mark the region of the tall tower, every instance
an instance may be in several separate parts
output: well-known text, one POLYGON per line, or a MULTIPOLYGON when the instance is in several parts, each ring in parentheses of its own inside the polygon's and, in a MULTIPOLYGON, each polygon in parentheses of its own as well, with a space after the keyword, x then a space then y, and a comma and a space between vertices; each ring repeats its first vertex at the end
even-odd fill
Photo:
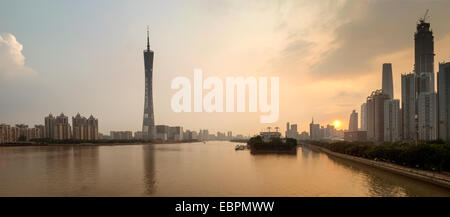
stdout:
POLYGON ((149 30, 147 26, 147 48, 144 52, 145 78, 145 93, 144 106, 143 125, 142 130, 143 138, 150 140, 154 139, 155 132, 154 115, 153 103, 152 84, 153 66, 154 52, 150 50, 149 37, 149 30))
POLYGON ((417 30, 414 36, 415 42, 415 63, 414 68, 416 76, 416 130, 417 134, 416 138, 420 140, 432 140, 436 139, 437 129, 436 113, 437 113, 436 104, 436 95, 434 85, 434 40, 433 33, 430 28, 430 23, 426 21, 428 9, 423 18, 419 19, 417 26, 417 30))
POLYGON ((430 23, 426 23, 426 18, 428 13, 428 9, 427 12, 423 18, 419 19, 417 26, 417 31, 414 36, 415 44, 415 63, 414 67, 415 73, 419 74, 424 72, 429 73, 434 73, 434 40, 433 33, 430 28, 430 23))
POLYGON ((382 69, 382 90, 385 94, 389 95, 390 98, 393 99, 393 87, 392 68, 392 64, 390 63, 384 63, 382 69))
POLYGON ((434 85, 434 40, 433 33, 430 28, 430 23, 426 21, 428 9, 423 18, 419 19, 414 36, 414 73, 402 75, 402 127, 403 131, 402 136, 404 140, 432 140, 436 138, 437 126, 436 110, 437 103, 434 85))

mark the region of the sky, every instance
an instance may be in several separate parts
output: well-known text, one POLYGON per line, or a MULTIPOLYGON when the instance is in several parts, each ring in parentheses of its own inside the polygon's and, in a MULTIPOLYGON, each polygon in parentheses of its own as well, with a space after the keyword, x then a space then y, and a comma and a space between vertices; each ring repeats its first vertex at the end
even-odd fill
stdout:
POLYGON ((394 98, 401 99, 400 75, 413 70, 413 37, 417 20, 428 10, 435 41, 435 72, 438 68, 438 62, 450 61, 450 0, 282 0, 278 1, 258 0, 223 0, 157 1, 81 0, 77 1, 43 0, 38 1, 16 0, 0 0, 0 122, 9 124, 24 123, 29 125, 43 124, 45 116, 62 112, 70 118, 78 113, 87 117, 92 114, 99 119, 99 132, 108 134, 112 130, 141 131, 144 99, 144 74, 143 51, 146 46, 146 27, 150 26, 150 45, 155 54, 153 84, 155 119, 156 124, 179 125, 191 130, 208 129, 212 132, 232 130, 234 134, 252 135, 268 127, 280 127, 284 133, 286 122, 297 123, 300 131, 307 131, 312 118, 323 126, 340 119, 343 129, 348 128, 348 119, 353 109, 360 111, 360 106, 372 91, 381 88, 381 64, 388 62, 393 65, 394 98), (177 91, 170 88, 173 78, 184 76, 192 81, 195 68, 203 69, 203 78, 236 76, 251 77, 280 77, 280 110, 278 122, 263 125, 259 122, 260 112, 224 113, 176 113, 171 110, 171 99, 177 91))

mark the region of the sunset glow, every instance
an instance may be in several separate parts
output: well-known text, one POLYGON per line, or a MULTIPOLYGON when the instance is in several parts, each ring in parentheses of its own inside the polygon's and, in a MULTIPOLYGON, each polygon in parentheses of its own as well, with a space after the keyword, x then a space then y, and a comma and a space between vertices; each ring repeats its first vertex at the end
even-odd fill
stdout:
POLYGON ((338 129, 341 127, 341 121, 337 120, 336 119, 333 123, 333 124, 337 130, 338 129))

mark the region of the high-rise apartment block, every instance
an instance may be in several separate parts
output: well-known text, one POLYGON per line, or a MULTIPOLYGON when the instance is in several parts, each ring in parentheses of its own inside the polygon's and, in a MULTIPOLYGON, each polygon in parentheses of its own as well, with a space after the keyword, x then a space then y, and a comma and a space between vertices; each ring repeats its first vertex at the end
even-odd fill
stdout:
POLYGON ((61 113, 60 115, 55 117, 51 114, 49 116, 45 117, 45 125, 46 137, 51 139, 58 140, 64 140, 71 139, 71 127, 68 121, 68 117, 61 113))
POLYGON ((82 117, 79 113, 74 117, 72 117, 73 138, 73 139, 80 140, 97 140, 99 139, 98 130, 98 119, 96 119, 91 115, 88 119, 84 117, 82 117))
POLYGON ((407 140, 412 141, 417 139, 417 135, 416 112, 416 78, 415 74, 411 73, 409 74, 402 74, 401 77, 402 101, 401 99, 402 109, 402 120, 403 140, 407 140))
POLYGON ((15 126, 11 126, 7 124, 0 124, 0 144, 5 143, 11 143, 29 141, 35 139, 45 138, 41 136, 44 134, 42 127, 41 126, 43 125, 37 125, 33 128, 29 128, 28 125, 22 124, 16 124, 15 126))
POLYGON ((390 95, 386 94, 381 90, 378 90, 373 92, 367 99, 366 103, 367 109, 367 134, 368 140, 374 141, 376 142, 380 142, 384 141, 384 105, 385 101, 390 100, 390 95))
POLYGON ((424 92, 419 95, 418 102, 418 139, 425 141, 435 140, 437 137, 437 120, 436 97, 436 93, 432 92, 424 92))
POLYGON ((393 142, 401 140, 401 124, 400 105, 400 101, 396 99, 390 99, 385 101, 384 106, 384 141, 389 141, 393 142))

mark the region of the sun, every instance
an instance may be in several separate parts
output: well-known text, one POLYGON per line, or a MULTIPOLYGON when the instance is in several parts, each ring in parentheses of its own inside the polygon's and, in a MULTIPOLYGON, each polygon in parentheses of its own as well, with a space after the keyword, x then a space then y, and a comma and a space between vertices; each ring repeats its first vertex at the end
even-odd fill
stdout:
POLYGON ((335 127, 335 128, 339 128, 341 126, 341 122, 339 120, 335 120, 333 123, 335 127))

